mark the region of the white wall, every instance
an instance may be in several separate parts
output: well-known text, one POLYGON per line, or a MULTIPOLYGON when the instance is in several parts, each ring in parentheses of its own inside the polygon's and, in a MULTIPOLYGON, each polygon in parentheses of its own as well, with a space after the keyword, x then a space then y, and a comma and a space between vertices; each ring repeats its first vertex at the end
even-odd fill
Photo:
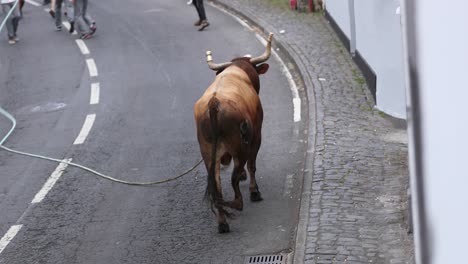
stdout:
POLYGON ((349 15, 348 0, 326 0, 326 8, 327 10, 341 29, 349 39, 350 37, 350 24, 349 15))
POLYGON ((420 0, 415 2, 415 13, 407 15, 416 18, 415 25, 416 37, 415 48, 417 52, 416 70, 419 74, 419 99, 421 103, 421 110, 419 114, 422 127, 422 134, 417 136, 422 137, 422 151, 421 156, 423 169, 422 174, 424 181, 423 187, 426 204, 426 220, 428 224, 427 236, 429 245, 430 263, 436 264, 457 263, 467 263, 466 257, 468 230, 468 171, 467 167, 468 157, 468 103, 468 86, 466 77, 468 73, 468 36, 467 32, 468 18, 467 12, 468 6, 468 1, 450 1, 450 12, 441 12, 441 2, 437 0, 420 0))
MULTIPOLYGON (((376 90, 377 104, 377 108, 390 115, 400 118, 406 119, 406 94, 404 78, 404 73, 401 32, 400 15, 395 13, 400 4, 400 0, 355 0, 354 4, 356 32, 356 49, 362 56, 375 73, 377 78, 376 90)), ((348 4, 348 0, 326 0, 326 9, 344 32, 349 36, 350 28, 348 4)))

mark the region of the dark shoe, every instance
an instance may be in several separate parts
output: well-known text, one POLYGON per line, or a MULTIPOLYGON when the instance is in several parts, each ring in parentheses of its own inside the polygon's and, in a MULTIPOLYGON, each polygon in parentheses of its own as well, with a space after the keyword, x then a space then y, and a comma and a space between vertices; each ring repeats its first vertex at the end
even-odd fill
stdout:
POLYGON ((69 32, 71 35, 74 31, 74 22, 70 22, 70 27, 69 32))
POLYGON ((211 24, 207 23, 209 22, 205 20, 204 19, 201 23, 200 27, 199 27, 198 31, 202 31, 211 24))
POLYGON ((199 20, 195 22, 194 25, 195 26, 200 26, 202 21, 200 20, 199 20))
POLYGON ((55 27, 55 31, 61 31, 62 30, 62 26, 60 25, 55 27))
POLYGON ((55 18, 55 11, 51 10, 49 10, 49 14, 50 14, 52 18, 55 18))

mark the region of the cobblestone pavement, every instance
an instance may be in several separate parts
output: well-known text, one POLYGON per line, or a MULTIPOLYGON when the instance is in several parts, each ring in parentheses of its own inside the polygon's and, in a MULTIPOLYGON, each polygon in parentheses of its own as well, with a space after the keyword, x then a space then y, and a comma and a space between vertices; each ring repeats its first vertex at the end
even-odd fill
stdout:
POLYGON ((310 152, 308 164, 311 180, 305 181, 304 190, 308 203, 308 214, 301 218, 305 224, 302 229, 299 222, 298 235, 306 238, 302 242, 298 240, 290 246, 295 249, 295 263, 414 263, 413 237, 407 233, 408 222, 407 218, 408 204, 407 198, 408 180, 406 130, 398 129, 396 123, 373 107, 374 103, 362 75, 328 23, 321 14, 309 14, 288 10, 288 0, 212 0, 216 4, 222 5, 249 20, 265 32, 273 32, 277 41, 295 62, 307 92, 310 124, 309 135, 310 152))

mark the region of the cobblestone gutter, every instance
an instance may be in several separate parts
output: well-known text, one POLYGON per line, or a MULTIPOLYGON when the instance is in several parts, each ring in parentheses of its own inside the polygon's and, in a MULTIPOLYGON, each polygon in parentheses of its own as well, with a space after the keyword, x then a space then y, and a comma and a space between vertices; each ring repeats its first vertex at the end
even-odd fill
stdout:
POLYGON ((392 120, 373 108, 374 103, 362 75, 324 17, 319 14, 310 14, 294 12, 288 9, 288 0, 214 0, 213 2, 230 7, 251 20, 266 31, 275 32, 275 38, 294 59, 305 82, 309 100, 310 118, 314 128, 309 131, 314 144, 309 162, 311 177, 311 186, 304 186, 304 190, 311 190, 308 202, 308 214, 302 217, 303 227, 298 229, 304 241, 290 245, 295 251, 295 263, 414 263, 414 253, 412 236, 407 234, 407 218, 408 203, 406 192, 409 183, 407 157, 406 131, 396 128, 392 120))

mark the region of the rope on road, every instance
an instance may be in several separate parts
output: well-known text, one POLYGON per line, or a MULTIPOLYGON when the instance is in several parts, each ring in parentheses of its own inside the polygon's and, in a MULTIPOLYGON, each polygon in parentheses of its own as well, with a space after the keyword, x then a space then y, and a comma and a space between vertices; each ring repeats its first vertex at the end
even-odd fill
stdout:
POLYGON ((108 176, 99 172, 82 165, 75 163, 53 158, 35 154, 14 150, 2 145, 11 134, 14 130, 16 126, 16 120, 11 114, 6 111, 0 106, 0 114, 6 117, 12 122, 12 126, 8 133, 3 138, 0 142, 0 148, 12 153, 25 156, 61 163, 67 164, 71 166, 76 167, 81 169, 92 173, 102 178, 115 182, 128 185, 143 186, 156 185, 169 182, 177 179, 189 173, 195 169, 204 160, 202 159, 191 168, 188 170, 176 176, 157 181, 149 182, 135 182, 123 180, 108 176))

